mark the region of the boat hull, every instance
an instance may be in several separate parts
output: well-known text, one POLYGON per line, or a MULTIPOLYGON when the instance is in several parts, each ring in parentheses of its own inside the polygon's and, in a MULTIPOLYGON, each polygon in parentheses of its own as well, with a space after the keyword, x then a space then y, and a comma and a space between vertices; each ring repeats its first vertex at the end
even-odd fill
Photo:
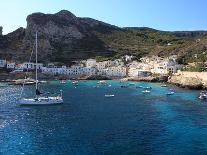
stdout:
POLYGON ((63 99, 60 97, 39 97, 41 98, 33 99, 23 99, 19 100, 19 104, 22 105, 50 105, 63 104, 63 99))

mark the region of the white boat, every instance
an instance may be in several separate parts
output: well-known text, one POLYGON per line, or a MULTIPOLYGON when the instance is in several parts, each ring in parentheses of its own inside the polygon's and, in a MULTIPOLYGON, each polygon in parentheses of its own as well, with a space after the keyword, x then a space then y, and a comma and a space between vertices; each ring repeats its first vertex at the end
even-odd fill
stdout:
POLYGON ((112 94, 106 94, 105 97, 114 97, 116 95, 112 94))
POLYGON ((78 81, 72 81, 72 84, 78 84, 78 81))
MULTIPOLYGON (((36 81, 35 79, 36 87, 36 96, 33 98, 20 98, 19 103, 21 105, 47 105, 62 104, 63 102, 62 90, 59 95, 55 96, 47 96, 49 95, 44 96, 38 89, 38 82, 37 67, 36 68, 36 81)), ((37 31, 36 33, 36 67, 37 65, 37 31)), ((23 88, 21 94, 21 96, 24 89, 24 85, 23 83, 23 88)))
POLYGON ((144 90, 144 91, 141 92, 143 93, 148 93, 152 92, 148 90, 144 90))
POLYGON ((152 87, 142 87, 147 90, 148 89, 152 89, 152 87))
POLYGON ((60 96, 52 97, 46 97, 48 96, 44 97, 41 97, 41 96, 34 98, 23 98, 19 101, 20 105, 50 105, 59 104, 63 103, 63 99, 61 94, 60 96))
POLYGON ((168 87, 166 86, 168 85, 165 84, 161 85, 161 87, 168 87))
POLYGON ((61 80, 60 82, 61 84, 65 84, 67 82, 65 80, 61 80))
POLYGON ((100 80, 102 81, 98 81, 97 84, 104 85, 106 85, 108 83, 104 80, 100 80))
POLYGON ((199 99, 203 99, 201 100, 207 99, 207 91, 201 91, 200 94, 199 99))
POLYGON ((172 91, 169 92, 165 94, 168 95, 174 95, 176 93, 172 91))

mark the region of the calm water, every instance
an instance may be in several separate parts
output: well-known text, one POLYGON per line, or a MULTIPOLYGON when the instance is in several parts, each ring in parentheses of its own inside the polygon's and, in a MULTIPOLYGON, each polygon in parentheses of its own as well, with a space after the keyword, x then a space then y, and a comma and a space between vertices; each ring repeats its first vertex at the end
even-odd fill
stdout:
MULTIPOLYGON (((143 94, 141 88, 137 88, 133 85, 127 88, 120 88, 120 83, 117 81, 108 81, 112 87, 103 87, 95 88, 97 81, 80 82, 80 85, 76 88, 69 82, 61 85, 58 81, 40 85, 41 90, 55 92, 62 89, 65 101, 63 105, 49 106, 27 106, 21 107, 17 105, 17 100, 21 88, 18 86, 12 86, 0 87, 0 154, 7 155, 23 154, 54 155, 58 154, 79 155, 122 155, 145 154, 161 155, 176 154, 207 154, 207 103, 201 101, 197 99, 199 91, 193 91, 176 88, 172 88, 177 92, 172 96, 166 96, 165 93, 172 87, 164 88, 159 84, 147 83, 135 83, 136 85, 151 86, 153 91, 149 94, 143 94), (116 97, 108 98, 104 97, 105 94, 114 94, 116 97)), ((29 96, 33 95, 34 86, 27 86, 25 90, 25 96, 29 96)))

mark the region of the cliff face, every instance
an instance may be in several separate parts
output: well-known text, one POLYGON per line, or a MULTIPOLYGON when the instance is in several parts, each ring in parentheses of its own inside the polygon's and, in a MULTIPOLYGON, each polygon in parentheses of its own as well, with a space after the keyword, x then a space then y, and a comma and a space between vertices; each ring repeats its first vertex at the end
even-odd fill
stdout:
POLYGON ((63 10, 55 14, 50 14, 36 13, 32 14, 27 17, 27 25, 26 29, 21 28, 5 36, 0 37, 0 50, 1 56, 21 61, 28 61, 32 48, 34 48, 35 38, 35 33, 38 32, 38 55, 40 61, 48 61, 67 62, 78 59, 82 59, 92 57, 97 55, 108 56, 113 55, 113 52, 108 50, 103 42, 94 35, 93 31, 98 31, 101 26, 103 31, 109 29, 118 29, 117 27, 106 24, 102 22, 87 18, 81 18, 77 17, 68 11, 63 10))
POLYGON ((120 28, 94 19, 77 17, 69 11, 63 10, 55 14, 33 13, 27 17, 27 28, 20 28, 13 32, 7 35, 0 35, 0 58, 12 59, 20 62, 29 60, 32 49, 34 49, 35 36, 36 30, 38 33, 38 61, 47 62, 59 62, 67 64, 74 60, 85 59, 97 56, 119 58, 123 55, 128 54, 132 54, 139 58, 146 55, 154 55, 167 56, 172 54, 176 54, 180 56, 180 63, 183 63, 195 61, 195 53, 197 57, 196 61, 202 62, 207 60, 207 31, 195 31, 169 32, 161 31, 145 27, 137 28, 120 28))
POLYGON ((207 86, 207 73, 205 72, 181 72, 180 70, 180 72, 175 75, 174 75, 170 77, 169 76, 168 82, 171 83, 175 84, 179 86, 193 89, 198 89, 205 88, 206 90, 207 86))

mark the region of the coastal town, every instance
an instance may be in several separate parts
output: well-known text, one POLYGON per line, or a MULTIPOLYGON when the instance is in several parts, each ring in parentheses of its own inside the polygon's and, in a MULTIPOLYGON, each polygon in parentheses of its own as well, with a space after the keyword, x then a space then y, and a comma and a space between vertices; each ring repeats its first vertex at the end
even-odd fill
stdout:
POLYGON ((26 62, 19 64, 15 63, 14 61, 0 60, 0 67, 9 70, 11 74, 19 73, 29 71, 34 71, 37 66, 38 71, 45 74, 54 75, 64 75, 70 78, 71 77, 95 76, 102 76, 110 78, 114 78, 137 77, 147 77, 153 74, 162 75, 167 75, 176 73, 182 66, 177 64, 177 56, 173 55, 169 57, 161 57, 155 56, 147 57, 143 57, 139 60, 133 60, 134 56, 125 55, 120 59, 110 60, 99 62, 94 59, 90 59, 78 61, 73 65, 69 67, 65 66, 66 65, 60 66, 54 65, 54 63, 42 64, 44 63, 37 63, 37 65, 32 62, 26 62))

